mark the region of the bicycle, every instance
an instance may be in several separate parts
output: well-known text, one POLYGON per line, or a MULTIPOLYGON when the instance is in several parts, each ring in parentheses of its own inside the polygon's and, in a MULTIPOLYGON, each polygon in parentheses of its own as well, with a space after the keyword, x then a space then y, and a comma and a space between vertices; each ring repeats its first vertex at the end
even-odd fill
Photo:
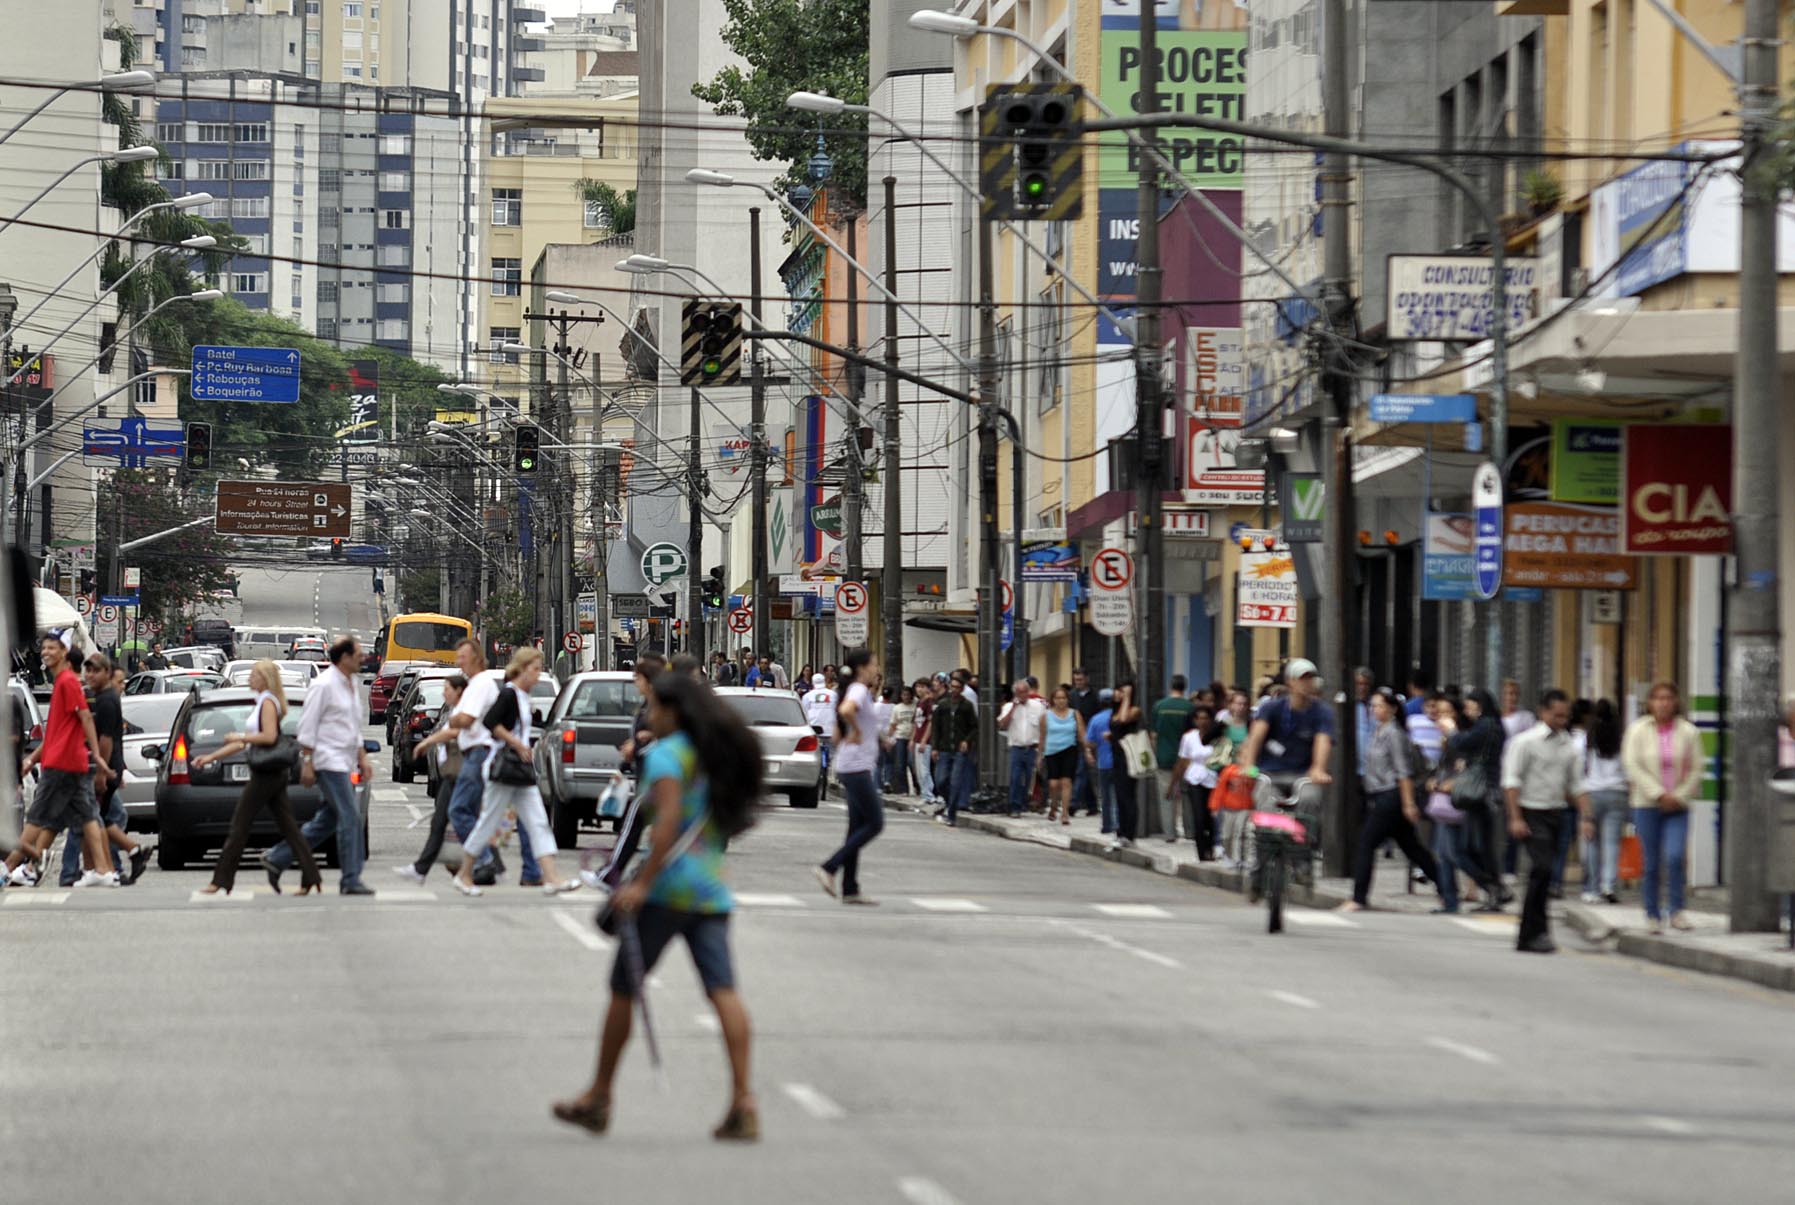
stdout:
POLYGON ((1307 776, 1288 780, 1286 784, 1261 773, 1255 792, 1255 810, 1248 815, 1254 831, 1254 866, 1249 873, 1250 897, 1253 903, 1264 897, 1268 907, 1268 933, 1282 932, 1285 885, 1292 877, 1305 886, 1313 885, 1313 860, 1320 849, 1321 817, 1313 807, 1304 807, 1304 790, 1311 785, 1307 776))

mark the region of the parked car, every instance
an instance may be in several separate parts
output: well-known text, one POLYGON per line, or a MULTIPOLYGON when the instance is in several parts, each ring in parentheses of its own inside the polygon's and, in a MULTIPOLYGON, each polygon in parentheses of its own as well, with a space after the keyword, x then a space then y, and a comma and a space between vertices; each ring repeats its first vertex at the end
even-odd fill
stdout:
MULTIPOLYGON (((14 763, 15 771, 25 758, 41 744, 44 734, 44 712, 28 683, 17 677, 9 679, 8 693, 13 714, 14 763)), ((20 794, 14 824, 14 832, 21 825, 34 793, 39 773, 35 770, 20 785, 20 794)))
POLYGON ((715 692, 740 715, 762 743, 764 758, 764 783, 767 794, 784 793, 793 807, 814 808, 818 805, 818 788, 822 770, 819 738, 806 717, 797 694, 793 691, 739 687, 718 687, 715 692))
POLYGON ((144 753, 148 746, 167 746, 175 721, 188 697, 178 693, 158 693, 128 697, 120 700, 124 723, 123 751, 125 764, 124 777, 119 789, 119 799, 127 814, 127 830, 154 831, 156 826, 155 796, 158 764, 144 753))
POLYGON ((301 660, 328 664, 328 647, 324 640, 315 638, 301 638, 293 641, 285 653, 285 660, 301 660))
POLYGON ((380 672, 374 675, 374 680, 368 684, 368 724, 385 724, 387 707, 393 702, 393 691, 399 686, 399 675, 416 662, 388 660, 381 663, 380 672))
POLYGON ((200 669, 222 672, 229 660, 219 648, 209 646, 189 646, 164 649, 162 654, 171 668, 183 668, 200 669))
POLYGON ((145 670, 127 679, 124 692, 125 696, 171 693, 184 693, 197 690, 209 690, 227 684, 223 675, 207 670, 186 669, 145 670))
MULTIPOLYGON (((179 870, 224 843, 240 792, 250 773, 243 752, 201 769, 193 769, 190 758, 222 747, 227 734, 244 730, 255 696, 246 689, 229 688, 185 697, 166 745, 147 744, 143 755, 158 764, 155 798, 159 866, 164 870, 179 870)), ((323 798, 317 785, 301 785, 299 767, 294 767, 287 792, 296 820, 303 825, 317 812, 323 798)), ((251 827, 251 844, 270 847, 277 836, 271 815, 264 809, 251 827)), ((305 691, 288 693, 288 708, 281 730, 296 735, 305 703, 305 691)), ((362 821, 363 849, 367 848, 367 819, 370 784, 358 772, 353 775, 362 821)), ((332 867, 338 864, 334 837, 315 851, 332 867)), ((370 754, 379 750, 378 741, 364 743, 370 754)))
POLYGON ((416 744, 433 730, 444 701, 444 685, 448 677, 460 671, 439 667, 426 671, 416 680, 403 701, 389 709, 389 714, 398 717, 392 726, 393 738, 389 743, 392 753, 392 778, 393 782, 408 783, 414 781, 416 764, 413 753, 416 744))
POLYGON ((631 672, 597 671, 575 674, 558 693, 539 726, 541 734, 534 749, 539 781, 559 848, 574 849, 580 824, 597 824, 597 802, 621 765, 620 747, 631 735, 631 722, 642 701, 631 672))
POLYGON ((194 643, 215 646, 223 651, 227 659, 235 659, 237 655, 235 645, 235 632, 229 621, 219 618, 202 618, 194 620, 192 627, 192 638, 194 643))

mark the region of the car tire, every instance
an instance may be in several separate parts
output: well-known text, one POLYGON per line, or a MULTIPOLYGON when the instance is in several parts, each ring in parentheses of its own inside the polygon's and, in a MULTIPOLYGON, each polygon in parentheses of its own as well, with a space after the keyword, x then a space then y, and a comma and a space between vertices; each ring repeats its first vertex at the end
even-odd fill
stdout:
POLYGON ((573 806, 556 798, 550 803, 551 825, 558 850, 572 851, 577 848, 579 818, 573 806))
POLYGON ((187 853, 185 843, 171 838, 169 834, 164 834, 157 844, 157 863, 160 871, 180 871, 186 869, 187 853))
POLYGON ((414 761, 410 757, 398 758, 399 747, 394 745, 396 763, 393 781, 409 784, 415 781, 414 761))
POLYGON ((818 791, 814 788, 807 789, 793 789, 788 792, 789 803, 793 808, 814 809, 818 807, 818 791))

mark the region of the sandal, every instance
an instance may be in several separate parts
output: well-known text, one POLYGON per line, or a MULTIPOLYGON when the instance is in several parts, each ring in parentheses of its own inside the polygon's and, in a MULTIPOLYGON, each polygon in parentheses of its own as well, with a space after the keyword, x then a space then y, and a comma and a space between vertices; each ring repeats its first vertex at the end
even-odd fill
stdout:
POLYGON ((731 1109, 724 1119, 713 1131, 713 1138, 722 1141, 756 1142, 760 1136, 757 1111, 750 1107, 738 1107, 731 1109))
POLYGON ((596 1135, 603 1135, 608 1130, 609 1114, 609 1102, 594 1102, 582 1104, 572 1100, 553 1103, 552 1112, 556 1119, 583 1128, 596 1135))

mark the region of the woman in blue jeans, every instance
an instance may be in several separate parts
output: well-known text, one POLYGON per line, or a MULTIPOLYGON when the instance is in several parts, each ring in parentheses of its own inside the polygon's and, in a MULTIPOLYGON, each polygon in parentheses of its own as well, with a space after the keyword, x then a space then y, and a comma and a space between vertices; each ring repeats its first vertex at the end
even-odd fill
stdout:
POLYGON ((1624 725, 1613 703, 1606 698, 1596 701, 1588 730, 1584 762, 1584 785, 1589 794, 1595 835, 1583 842, 1583 902, 1589 905, 1600 901, 1618 904, 1617 875, 1620 842, 1628 810, 1628 785, 1621 757, 1624 725))
POLYGON ((1653 686, 1648 697, 1648 713, 1629 727, 1622 748, 1622 761, 1632 798, 1633 822, 1641 842, 1644 865, 1643 890, 1645 915, 1652 933, 1662 933, 1660 876, 1667 878, 1671 927, 1684 931, 1693 927, 1684 909, 1685 869, 1689 805, 1701 787, 1702 759, 1699 734, 1692 723, 1682 717, 1680 695, 1673 683, 1661 682, 1653 686))
POLYGON ((845 794, 848 810, 848 835, 843 845, 813 872, 825 892, 849 904, 868 905, 876 903, 859 892, 858 865, 860 850, 879 835, 883 826, 883 804, 876 775, 881 737, 875 718, 875 702, 870 688, 878 674, 877 663, 870 651, 863 648, 850 651, 841 666, 849 683, 836 710, 835 772, 845 794), (842 875, 838 892, 836 875, 842 875))

